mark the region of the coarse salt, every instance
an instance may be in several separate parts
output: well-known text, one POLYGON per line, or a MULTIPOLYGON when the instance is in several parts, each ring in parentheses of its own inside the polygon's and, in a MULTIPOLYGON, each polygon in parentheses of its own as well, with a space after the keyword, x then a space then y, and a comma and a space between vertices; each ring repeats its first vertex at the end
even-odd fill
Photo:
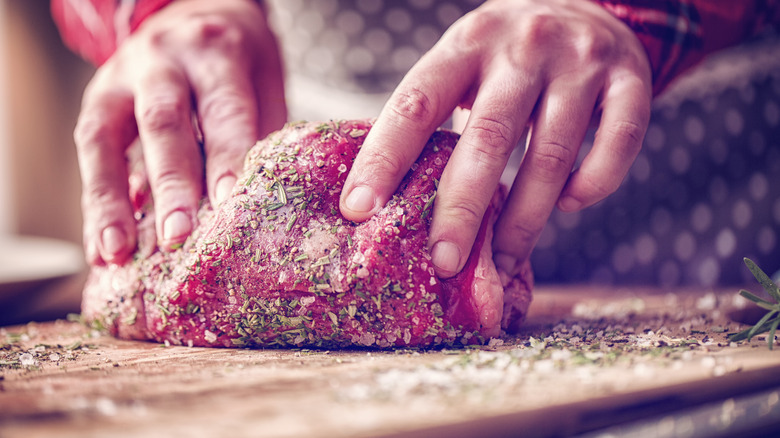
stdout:
POLYGON ((367 268, 363 267, 360 267, 356 272, 356 276, 359 278, 364 278, 368 277, 370 273, 367 268))
POLYGON ((28 353, 23 353, 19 355, 19 360, 22 366, 31 366, 35 365, 36 361, 32 354, 28 353))

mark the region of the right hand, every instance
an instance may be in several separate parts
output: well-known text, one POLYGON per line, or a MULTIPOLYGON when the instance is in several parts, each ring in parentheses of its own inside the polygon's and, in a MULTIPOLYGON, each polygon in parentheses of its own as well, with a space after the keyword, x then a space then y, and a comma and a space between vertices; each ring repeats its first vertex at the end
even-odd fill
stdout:
POLYGON ((353 221, 366 220, 388 201, 433 132, 457 107, 468 111, 468 121, 439 181, 429 234, 432 260, 439 277, 450 278, 463 269, 500 177, 525 130, 530 129, 526 151, 496 225, 493 246, 495 264, 512 278, 520 273, 555 206, 564 211, 574 211, 593 205, 617 189, 639 152, 650 115, 652 92, 652 73, 646 51, 632 30, 595 2, 581 0, 489 0, 453 24, 434 47, 419 60, 396 88, 367 136, 344 185, 340 207, 344 216, 353 221), (575 163, 591 120, 600 120, 593 146, 575 171, 575 163))
POLYGON ((140 139, 151 190, 155 201, 156 232, 159 248, 168 250, 184 241, 194 228, 198 205, 203 193, 203 162, 205 158, 206 190, 214 206, 229 195, 246 153, 258 139, 279 128, 286 120, 281 63, 275 39, 268 27, 264 9, 254 0, 185 0, 171 3, 146 20, 98 70, 85 91, 75 137, 83 185, 84 244, 88 261, 93 264, 124 263, 136 248, 136 228, 128 192, 128 176, 125 150, 136 138, 140 139), (203 134, 202 154, 195 135, 194 116, 203 134))

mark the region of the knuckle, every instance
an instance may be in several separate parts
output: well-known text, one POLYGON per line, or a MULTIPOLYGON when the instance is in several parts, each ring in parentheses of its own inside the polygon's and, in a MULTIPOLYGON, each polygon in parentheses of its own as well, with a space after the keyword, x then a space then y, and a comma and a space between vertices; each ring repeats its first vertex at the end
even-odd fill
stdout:
POLYGON ((214 95, 202 102, 202 115, 217 124, 223 123, 235 118, 246 118, 248 114, 252 111, 251 107, 246 101, 238 92, 233 90, 229 91, 224 91, 214 95))
POLYGON ((114 184, 110 183, 106 178, 101 178, 85 183, 83 187, 81 199, 82 209, 86 212, 92 211, 93 207, 98 206, 103 207, 116 204, 120 202, 119 195, 116 191, 114 184))
POLYGON ((171 164, 173 163, 164 163, 158 171, 154 174, 150 175, 150 179, 155 192, 159 194, 175 190, 186 185, 186 179, 179 168, 171 164))
POLYGON ((538 176, 546 181, 554 181, 566 177, 571 169, 573 161, 573 152, 562 143, 552 140, 541 140, 535 148, 531 148, 528 152, 529 156, 529 163, 538 176))
POLYGON ((611 33, 607 32, 602 29, 589 26, 585 26, 577 32, 577 37, 574 39, 575 49, 578 54, 581 61, 586 62, 603 61, 609 59, 614 52, 618 44, 614 37, 611 33))
POLYGON ((610 136, 616 139, 617 143, 628 146, 631 151, 638 151, 640 148, 644 138, 645 132, 645 128, 641 125, 635 122, 626 120, 616 122, 607 128, 610 136))
MULTIPOLYGON (((146 43, 148 47, 154 50, 158 50, 165 47, 167 45, 171 35, 169 29, 165 29, 153 28, 148 34, 146 43)), ((132 40, 130 43, 132 44, 132 40)))
POLYGON ((643 143, 645 132, 644 126, 632 121, 622 120, 611 123, 599 129, 596 134, 597 141, 603 141, 612 146, 612 151, 618 161, 627 161, 632 160, 640 151, 643 143))
POLYGON ((217 47, 223 50, 233 47, 237 47, 243 44, 244 40, 244 34, 235 22, 224 17, 210 15, 206 16, 195 16, 187 30, 189 39, 200 47, 217 47))
POLYGON ((192 201, 191 197, 193 193, 199 191, 180 169, 170 166, 161 169, 155 174, 150 174, 150 184, 155 203, 161 209, 172 210, 181 205, 186 205, 192 201))
POLYGON ((551 38, 557 41, 560 35, 566 34, 567 30, 560 18, 550 12, 540 12, 526 16, 520 28, 521 36, 521 40, 528 44, 533 44, 528 47, 534 47, 549 44, 551 38))
POLYGON ((401 118, 418 125, 426 125, 433 117, 436 111, 437 106, 432 96, 419 88, 413 87, 401 90, 393 94, 393 95, 388 103, 388 107, 392 113, 401 118))
POLYGON ((495 33, 502 26, 505 17, 497 11, 490 9, 476 9, 469 13, 461 20, 453 25, 453 35, 456 40, 456 46, 466 50, 483 45, 487 37, 495 33))
POLYGON ((474 198, 474 193, 467 193, 462 190, 455 189, 447 192, 447 196, 443 196, 437 199, 438 204, 436 213, 446 218, 446 222, 458 224, 458 229, 476 229, 481 223, 486 209, 486 205, 482 199, 478 197, 474 198))
MULTIPOLYGON (((522 220, 518 217, 511 218, 507 218, 501 225, 502 238, 517 248, 533 246, 537 238, 541 233, 544 225, 539 226, 522 220)), ((505 247, 508 245, 502 245, 505 247)))
POLYGON ((73 135, 74 141, 78 149, 83 149, 96 144, 102 144, 108 141, 112 135, 110 125, 99 117, 91 117, 83 116, 78 119, 73 135))
POLYGON ((509 124, 495 118, 480 117, 471 122, 470 127, 475 136, 475 142, 472 153, 476 162, 492 165, 504 164, 515 145, 514 130, 509 124))
POLYGON ((393 176, 404 174, 408 170, 406 160, 394 149, 388 148, 374 150, 372 154, 367 157, 364 168, 371 174, 378 176, 392 175, 393 176))
POLYGON ((603 62, 614 57, 622 45, 615 35, 603 28, 586 23, 572 22, 550 11, 545 11, 530 15, 523 20, 523 25, 519 28, 520 38, 523 43, 522 47, 542 47, 555 48, 566 54, 563 58, 567 64, 586 66, 595 62, 603 62))
POLYGON ((159 101, 151 104, 142 110, 139 118, 138 123, 151 133, 165 133, 179 130, 184 125, 185 121, 184 115, 188 113, 188 109, 182 99, 172 99, 174 100, 159 101))

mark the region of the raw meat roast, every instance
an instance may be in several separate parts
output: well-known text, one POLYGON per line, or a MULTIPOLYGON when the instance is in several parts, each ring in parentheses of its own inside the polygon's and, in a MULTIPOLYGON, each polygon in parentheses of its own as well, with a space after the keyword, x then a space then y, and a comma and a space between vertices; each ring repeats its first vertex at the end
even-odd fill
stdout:
POLYGON ((464 270, 454 278, 441 280, 436 276, 425 244, 438 180, 458 138, 456 134, 442 130, 435 132, 395 195, 377 215, 362 224, 346 220, 339 214, 338 201, 345 177, 371 125, 368 121, 342 121, 338 122, 290 124, 257 144, 248 152, 243 172, 229 199, 215 209, 204 199, 197 228, 181 248, 168 253, 155 249, 153 204, 142 166, 135 166, 130 188, 138 220, 139 246, 134 259, 124 266, 94 266, 84 291, 83 316, 119 337, 194 346, 244 347, 282 346, 335 348, 348 346, 395 347, 474 344, 516 327, 523 319, 531 299, 531 273, 528 264, 515 279, 496 269, 491 254, 492 228, 505 196, 500 189, 494 196, 464 270))

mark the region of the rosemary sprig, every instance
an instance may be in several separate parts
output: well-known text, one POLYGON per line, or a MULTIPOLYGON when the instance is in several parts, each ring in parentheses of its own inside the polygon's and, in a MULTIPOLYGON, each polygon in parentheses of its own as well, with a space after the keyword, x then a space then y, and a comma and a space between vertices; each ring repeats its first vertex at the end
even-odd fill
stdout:
POLYGON ((780 287, 772 281, 768 275, 756 265, 753 261, 748 258, 744 258, 745 264, 754 276, 775 302, 774 303, 757 296, 746 290, 740 290, 739 294, 745 298, 753 302, 760 307, 769 311, 753 326, 743 331, 729 336, 729 340, 733 342, 745 340, 749 340, 754 336, 768 331, 769 334, 767 338, 768 348, 773 349, 775 333, 780 323, 780 287))

